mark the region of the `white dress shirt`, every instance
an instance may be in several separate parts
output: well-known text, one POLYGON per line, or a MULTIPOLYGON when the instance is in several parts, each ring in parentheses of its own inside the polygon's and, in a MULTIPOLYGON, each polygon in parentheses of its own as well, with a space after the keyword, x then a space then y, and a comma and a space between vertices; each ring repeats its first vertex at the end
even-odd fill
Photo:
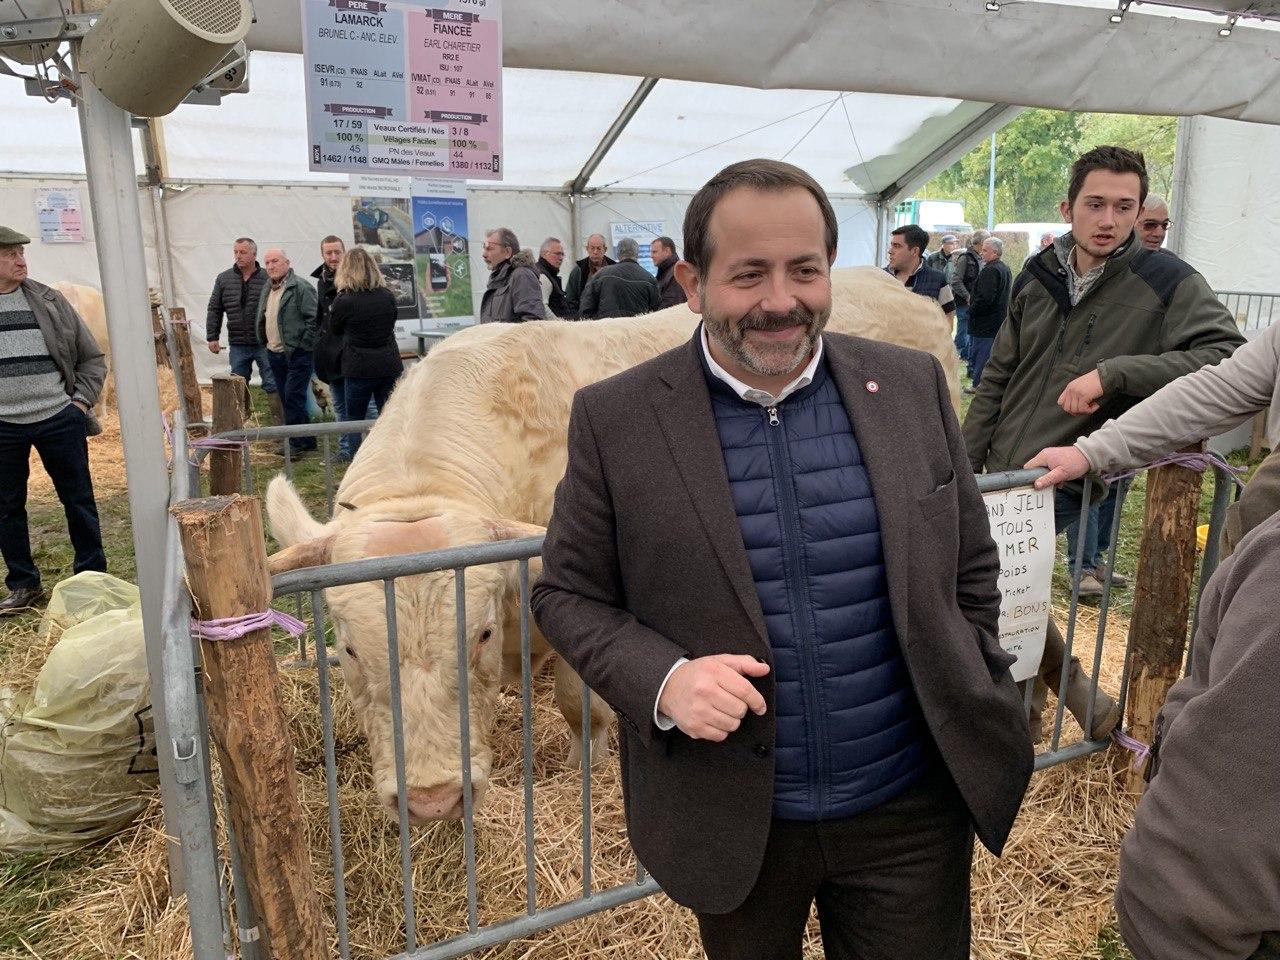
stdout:
MULTIPOLYGON (((709 347, 705 323, 700 327, 700 339, 704 357, 713 376, 728 385, 742 400, 758 404, 763 407, 775 406, 791 395, 807 386, 812 382, 823 353, 823 343, 820 336, 817 341, 812 358, 799 375, 782 389, 776 397, 764 391, 745 384, 723 368, 713 357, 709 347)), ((659 730, 670 730, 675 726, 675 722, 657 709, 665 688, 675 670, 689 660, 681 657, 672 666, 660 687, 654 709, 654 721, 659 730)))

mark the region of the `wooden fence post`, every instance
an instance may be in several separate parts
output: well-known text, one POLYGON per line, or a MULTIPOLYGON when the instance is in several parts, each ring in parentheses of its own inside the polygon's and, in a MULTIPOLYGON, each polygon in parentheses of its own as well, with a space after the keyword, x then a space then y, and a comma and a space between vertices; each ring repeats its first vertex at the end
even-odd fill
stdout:
MULTIPOLYGON (((1196 530, 1203 474, 1184 467, 1170 464, 1148 472, 1145 517, 1134 590, 1134 603, 1129 634, 1131 656, 1127 708, 1128 733, 1141 742, 1152 743, 1155 721, 1173 684, 1181 678, 1188 634, 1190 603, 1196 556, 1196 530)), ((1131 792, 1141 792, 1144 786, 1142 771, 1128 768, 1127 787, 1131 792)), ((1199 444, 1182 452, 1200 452, 1199 444)))
MULTIPOLYGON (((242 429, 248 412, 246 407, 247 385, 242 377, 231 374, 218 374, 213 377, 212 410, 212 430, 215 435, 223 432, 242 429)), ((223 450, 210 451, 210 493, 214 495, 228 495, 240 492, 245 454, 243 448, 223 450)))
POLYGON ((184 408, 190 432, 191 425, 198 425, 204 422, 203 400, 196 374, 191 341, 189 325, 184 308, 176 307, 170 310, 170 325, 173 330, 179 366, 177 373, 181 380, 184 408))
MULTIPOLYGON (((324 960, 329 947, 307 845, 307 833, 300 804, 294 754, 279 683, 270 627, 234 640, 201 640, 208 721, 227 791, 229 811, 251 901, 260 920, 267 956, 285 960, 324 960)), ((205 621, 268 611, 272 599, 259 500, 239 495, 185 501, 174 507, 185 557, 187 578, 197 616, 205 621)))

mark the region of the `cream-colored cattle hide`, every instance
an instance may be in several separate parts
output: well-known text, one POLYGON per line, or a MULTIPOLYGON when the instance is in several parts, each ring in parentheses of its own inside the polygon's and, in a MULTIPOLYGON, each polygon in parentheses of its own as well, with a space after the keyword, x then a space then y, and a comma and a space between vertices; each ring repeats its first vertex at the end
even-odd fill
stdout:
MULTIPOLYGON (((575 391, 689 341, 698 319, 684 304, 642 317, 577 322, 555 321, 477 326, 445 340, 405 375, 341 482, 335 516, 323 526, 309 515, 287 479, 278 475, 267 490, 267 509, 272 531, 284 549, 271 559, 274 570, 533 535, 549 520, 555 489, 565 470, 568 415, 575 391)), ((407 803, 413 823, 462 815, 462 784, 454 582, 451 572, 402 578, 395 587, 405 744, 407 803)), ((500 680, 519 681, 518 590, 516 564, 470 568, 465 577, 467 659, 470 682, 471 776, 477 802, 487 783, 492 757, 489 739, 500 680)), ((327 590, 345 677, 370 744, 379 799, 390 814, 398 805, 392 742, 385 598, 381 583, 327 590)), ((833 310, 828 329, 926 350, 941 360, 958 406, 957 364, 950 325, 935 302, 913 294, 878 268, 858 268, 833 272, 833 310)), ((581 683, 556 657, 556 699, 577 740, 571 765, 581 756, 581 683)), ((593 758, 605 757, 611 713, 603 703, 592 700, 593 758)), ((531 639, 535 671, 551 653, 536 628, 531 639)), ((530 577, 537 577, 541 563, 533 560, 530 577)))
POLYGON ((111 353, 104 302, 101 292, 96 287, 64 281, 56 281, 49 285, 64 296, 79 315, 103 352, 106 366, 106 377, 94 411, 100 418, 104 410, 108 392, 112 388, 111 367, 111 353))

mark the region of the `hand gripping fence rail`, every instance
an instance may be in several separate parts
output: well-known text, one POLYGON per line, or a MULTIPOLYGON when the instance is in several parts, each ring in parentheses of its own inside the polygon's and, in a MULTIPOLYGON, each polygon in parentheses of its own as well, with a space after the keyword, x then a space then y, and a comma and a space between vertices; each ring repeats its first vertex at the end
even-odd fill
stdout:
MULTIPOLYGON (((581 893, 572 899, 546 904, 535 877, 538 849, 534 815, 533 697, 529 609, 529 562, 541 552, 541 537, 406 555, 385 556, 287 572, 272 578, 276 601, 295 595, 301 613, 303 596, 309 596, 316 656, 297 665, 317 672, 334 893, 334 923, 339 957, 351 957, 345 878, 347 871, 337 792, 338 778, 330 669, 337 661, 327 654, 325 589, 362 583, 381 587, 386 626, 405 947, 398 960, 445 960, 535 934, 557 925, 650 896, 660 889, 637 861, 633 881, 597 890, 592 875, 591 721, 589 692, 582 686, 581 893), (412 836, 409 819, 395 583, 403 577, 450 571, 454 577, 456 660, 459 678, 457 727, 462 750, 463 846, 466 874, 466 932, 446 939, 424 940, 415 913, 412 836), (470 687, 466 625, 466 579, 469 568, 496 563, 517 564, 521 676, 521 772, 523 795, 524 903, 522 912, 484 925, 478 916, 476 828, 471 779, 470 687)), ((198 680, 198 647, 193 647, 190 605, 183 588, 181 549, 171 520, 165 647, 170 714, 188 721, 174 740, 177 775, 192 797, 182 808, 180 824, 196 960, 224 960, 232 950, 227 891, 221 889, 217 846, 213 841, 214 805, 198 680)), ((1063 670, 1048 746, 1035 757, 1038 770, 1107 749, 1112 739, 1063 741, 1064 701, 1069 670, 1063 670)), ((1201 566, 1201 588, 1217 565, 1217 540, 1237 482, 1225 463, 1206 461, 1215 471, 1210 537, 1201 566)), ((233 843, 230 862, 241 957, 259 960, 256 925, 233 843)), ((331 436, 367 430, 371 421, 236 431, 220 438, 235 441, 281 440, 302 435, 331 436)), ((1113 588, 1108 577, 1099 600, 1091 664, 1096 691, 1113 588)), ((1025 470, 977 477, 980 491, 993 492, 1025 486, 1046 472, 1025 470)), ((1069 663, 1076 645, 1081 573, 1072 576, 1064 641, 1064 663, 1069 663)), ((1107 569, 1114 569, 1120 523, 1131 479, 1119 480, 1115 516, 1107 537, 1107 569)), ((174 501, 194 490, 195 468, 174 470, 174 501)), ((1129 666, 1127 655, 1117 694, 1122 707, 1127 694, 1129 666)), ((1119 731, 1116 740, 1138 754, 1145 746, 1119 731)), ((1092 483, 1086 481, 1080 516, 1082 529, 1086 521, 1092 483)), ((176 449, 185 449, 185 423, 175 423, 176 449)), ((1080 536, 1072 569, 1081 568, 1085 538, 1080 536)), ((246 451, 246 485, 252 482, 251 450, 246 451)), ((1093 706, 1091 697, 1083 728, 1091 730, 1093 706)), ((1031 710, 1033 684, 1027 682, 1026 705, 1031 710)), ((331 484, 324 495, 331 504, 334 496, 331 484)), ((197 462, 208 448, 196 448, 197 462)))

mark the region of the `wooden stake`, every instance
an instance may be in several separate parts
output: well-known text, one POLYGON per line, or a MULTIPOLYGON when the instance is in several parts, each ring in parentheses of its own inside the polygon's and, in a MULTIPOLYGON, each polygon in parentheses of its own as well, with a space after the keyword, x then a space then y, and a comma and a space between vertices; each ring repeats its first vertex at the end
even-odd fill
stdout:
MULTIPOLYGON (((228 796, 228 804, 249 894, 260 922, 266 956, 287 960, 321 960, 328 957, 328 942, 309 856, 287 716, 280 690, 270 628, 233 640, 201 640, 209 730, 216 746, 228 796)), ((256 497, 234 496, 185 501, 172 508, 179 525, 189 587, 199 619, 235 617, 269 610, 271 595, 260 506, 256 497)))
MULTIPOLYGON (((1135 582, 1133 615, 1130 624, 1131 663, 1127 707, 1129 733, 1140 741, 1151 744, 1156 719, 1171 686, 1181 678, 1188 634, 1190 602, 1196 555, 1196 529, 1203 474, 1178 465, 1168 465, 1148 473, 1144 527, 1135 582)), ((1142 770, 1128 770, 1126 787, 1133 792, 1141 792, 1145 786, 1142 770)), ((1198 444, 1182 452, 1199 452, 1198 444)))
MULTIPOLYGON (((212 430, 215 435, 223 432, 242 429, 247 413, 245 402, 247 395, 247 385, 242 377, 231 374, 218 374, 213 377, 212 411, 212 430)), ((240 492, 245 451, 241 448, 231 450, 213 450, 210 454, 210 492, 214 495, 227 495, 240 492)))
POLYGON ((184 308, 172 308, 170 312, 170 324, 173 330, 179 366, 177 374, 181 378, 184 408, 188 425, 194 425, 204 422, 203 399, 196 375, 189 327, 184 308))

